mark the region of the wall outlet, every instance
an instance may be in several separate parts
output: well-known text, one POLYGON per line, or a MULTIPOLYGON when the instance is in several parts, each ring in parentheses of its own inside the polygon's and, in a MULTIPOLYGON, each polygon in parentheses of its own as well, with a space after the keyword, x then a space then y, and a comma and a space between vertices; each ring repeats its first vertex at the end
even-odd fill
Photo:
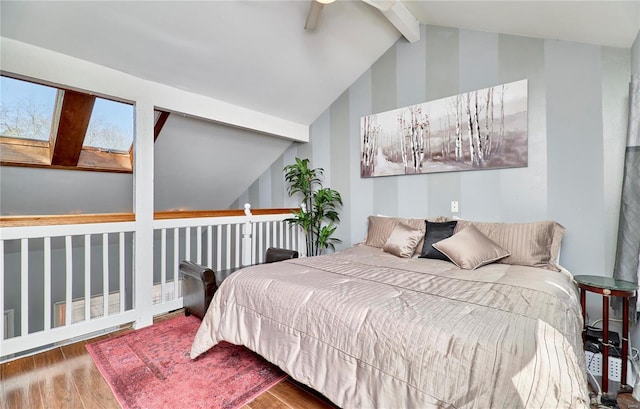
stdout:
POLYGON ((458 201, 451 201, 451 212, 453 213, 457 213, 459 210, 459 205, 458 201))

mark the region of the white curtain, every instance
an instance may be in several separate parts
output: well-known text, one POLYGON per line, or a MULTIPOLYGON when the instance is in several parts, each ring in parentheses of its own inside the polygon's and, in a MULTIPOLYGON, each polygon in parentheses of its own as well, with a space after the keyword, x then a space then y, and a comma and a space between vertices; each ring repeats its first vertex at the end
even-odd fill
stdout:
MULTIPOLYGON (((623 185, 616 257, 613 277, 640 284, 640 141, 640 75, 633 75, 630 82, 629 116, 623 185)), ((630 301, 630 313, 632 321, 636 321, 638 309, 637 296, 630 301)), ((613 305, 617 310, 621 307, 621 303, 617 302, 613 305)))

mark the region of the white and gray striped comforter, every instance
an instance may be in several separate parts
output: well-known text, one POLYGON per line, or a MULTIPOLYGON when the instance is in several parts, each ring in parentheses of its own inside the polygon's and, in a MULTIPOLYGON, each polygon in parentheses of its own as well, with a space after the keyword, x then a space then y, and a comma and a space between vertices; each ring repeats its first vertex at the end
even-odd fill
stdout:
POLYGON ((297 259, 245 268, 228 278, 216 293, 193 343, 190 357, 195 358, 222 340, 246 346, 280 367, 295 379, 316 389, 342 408, 588 408, 585 360, 581 344, 582 319, 577 295, 569 273, 494 263, 474 271, 461 270, 445 260, 401 259, 370 247, 360 245, 332 255, 297 259))

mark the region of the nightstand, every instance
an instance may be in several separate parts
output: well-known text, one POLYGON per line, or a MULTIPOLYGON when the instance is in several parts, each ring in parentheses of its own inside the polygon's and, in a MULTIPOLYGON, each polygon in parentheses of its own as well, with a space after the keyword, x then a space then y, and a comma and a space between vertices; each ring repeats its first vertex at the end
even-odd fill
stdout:
POLYGON ((638 289, 638 285, 634 283, 609 277, 588 275, 578 275, 573 277, 580 290, 580 300, 582 309, 584 325, 583 332, 583 342, 585 341, 586 331, 586 292, 588 291, 602 295, 603 301, 602 305, 603 323, 603 343, 605 346, 603 349, 602 372, 602 389, 603 393, 608 393, 608 375, 609 353, 607 346, 609 342, 609 300, 610 296, 622 297, 623 307, 623 325, 621 339, 622 348, 621 359, 622 363, 621 384, 621 389, 628 389, 627 380, 627 366, 628 344, 629 323, 628 319, 629 315, 629 298, 635 296, 638 289))

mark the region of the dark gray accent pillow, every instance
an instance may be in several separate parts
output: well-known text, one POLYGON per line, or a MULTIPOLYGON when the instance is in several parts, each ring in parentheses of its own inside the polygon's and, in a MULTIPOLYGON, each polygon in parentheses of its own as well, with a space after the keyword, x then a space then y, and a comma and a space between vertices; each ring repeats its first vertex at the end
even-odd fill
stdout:
POLYGON ((431 222, 426 219, 426 231, 424 241, 420 258, 441 259, 439 260, 450 261, 448 257, 431 245, 452 236, 457 223, 457 221, 437 222, 431 222))

